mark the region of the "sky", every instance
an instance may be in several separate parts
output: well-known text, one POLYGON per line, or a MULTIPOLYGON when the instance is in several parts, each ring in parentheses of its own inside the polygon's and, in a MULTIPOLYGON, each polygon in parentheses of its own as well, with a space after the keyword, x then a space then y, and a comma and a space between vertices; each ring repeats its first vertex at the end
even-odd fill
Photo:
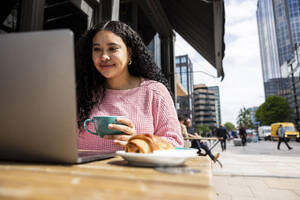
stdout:
POLYGON ((244 107, 248 108, 261 105, 265 99, 263 86, 263 82, 261 66, 258 33, 257 29, 256 14, 257 0, 224 0, 225 4, 225 34, 224 38, 225 44, 225 55, 223 61, 223 66, 225 77, 222 82, 220 78, 216 78, 217 74, 216 69, 211 65, 184 40, 180 35, 176 34, 175 51, 175 56, 188 54, 194 67, 194 71, 202 71, 206 73, 198 72, 194 73, 194 84, 204 83, 208 86, 219 86, 221 107, 221 115, 222 123, 230 122, 236 125, 237 118, 240 109, 244 107))

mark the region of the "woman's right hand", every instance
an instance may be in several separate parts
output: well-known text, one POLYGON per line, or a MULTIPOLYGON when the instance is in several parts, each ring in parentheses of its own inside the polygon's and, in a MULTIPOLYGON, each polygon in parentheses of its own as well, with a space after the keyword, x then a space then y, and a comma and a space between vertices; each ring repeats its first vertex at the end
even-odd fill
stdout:
POLYGON ((136 135, 136 130, 134 125, 130 119, 126 118, 117 118, 116 121, 122 124, 109 124, 108 128, 113 130, 117 130, 120 131, 124 133, 123 135, 105 135, 104 138, 114 140, 114 144, 115 143, 121 146, 125 146, 127 143, 130 137, 136 135))

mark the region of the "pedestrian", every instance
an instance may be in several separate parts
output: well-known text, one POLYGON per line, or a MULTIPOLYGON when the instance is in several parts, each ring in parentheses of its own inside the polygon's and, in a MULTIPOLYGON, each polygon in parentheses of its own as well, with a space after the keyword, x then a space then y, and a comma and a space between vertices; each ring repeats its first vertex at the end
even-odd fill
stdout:
POLYGON ((219 138, 221 146, 222 151, 226 151, 226 139, 228 138, 229 134, 225 128, 223 124, 222 123, 218 129, 217 127, 216 133, 218 138, 219 138))
POLYGON ((280 150, 280 146, 281 142, 284 142, 290 151, 291 149, 292 151, 292 147, 290 147, 287 140, 285 136, 285 131, 281 124, 280 124, 278 129, 277 132, 279 138, 278 141, 277 149, 280 150))
POLYGON ((247 133, 245 128, 244 125, 241 125, 240 129, 239 127, 239 134, 242 142, 242 146, 245 146, 246 144, 247 133))
MULTIPOLYGON (((175 147, 183 147, 183 140, 176 111, 167 80, 162 73, 160 69, 155 63, 149 51, 138 34, 130 27, 124 23, 119 21, 104 21, 90 29, 86 34, 81 37, 76 46, 76 70, 78 125, 78 148, 82 149, 115 151, 122 150, 131 136, 144 133, 154 134, 167 140, 175 147), (110 124, 107 128, 120 131, 124 134, 118 135, 108 135, 103 138, 90 134, 83 128, 83 124, 86 119, 96 116, 112 116, 126 116, 129 118, 117 118, 117 122, 122 124, 110 124)), ((91 125, 90 129, 94 130, 91 125)))

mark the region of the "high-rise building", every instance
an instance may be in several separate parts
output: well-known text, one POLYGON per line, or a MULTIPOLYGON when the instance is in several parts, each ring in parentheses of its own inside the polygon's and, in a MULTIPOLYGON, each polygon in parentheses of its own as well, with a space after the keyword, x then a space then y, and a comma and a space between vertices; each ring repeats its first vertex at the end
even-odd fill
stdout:
POLYGON ((179 81, 187 92, 189 94, 186 96, 178 96, 177 99, 177 104, 179 104, 179 107, 177 111, 179 115, 182 115, 186 117, 189 117, 194 124, 194 116, 193 95, 193 90, 194 92, 193 83, 193 66, 191 61, 188 56, 189 55, 182 55, 180 56, 176 56, 176 74, 179 80, 179 81))
POLYGON ((277 95, 281 95, 282 91, 286 90, 286 81, 281 74, 280 66, 289 61, 293 56, 293 52, 296 44, 300 42, 300 0, 258 0, 256 13, 257 17, 258 30, 259 38, 261 61, 265 93, 265 96, 277 95))
POLYGON ((293 112, 292 113, 293 118, 296 126, 299 131, 300 129, 300 59, 300 47, 299 45, 294 53, 294 58, 289 61, 291 62, 285 64, 281 66, 282 71, 282 75, 286 80, 287 85, 288 88, 286 93, 286 97, 285 97, 289 106, 293 112))
POLYGON ((220 97, 219 86, 212 86, 208 87, 208 90, 211 90, 215 92, 216 113, 216 120, 217 126, 220 126, 222 122, 221 117, 221 112, 220 97))
POLYGON ((197 84, 199 85, 194 85, 194 99, 195 115, 195 119, 196 127, 199 125, 205 125, 205 124, 212 128, 216 128, 217 124, 216 113, 216 100, 215 91, 213 90, 209 90, 207 86, 204 84, 197 84))

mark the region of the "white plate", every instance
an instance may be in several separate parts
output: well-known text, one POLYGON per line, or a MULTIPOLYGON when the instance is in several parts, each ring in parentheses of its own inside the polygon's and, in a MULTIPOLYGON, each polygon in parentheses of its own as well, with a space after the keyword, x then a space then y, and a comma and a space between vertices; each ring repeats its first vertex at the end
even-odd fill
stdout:
POLYGON ((155 167, 164 166, 176 166, 183 165, 186 160, 197 157, 197 149, 185 148, 178 148, 180 149, 171 150, 167 150, 155 151, 152 153, 147 154, 137 153, 130 153, 123 151, 117 151, 116 154, 122 157, 129 162, 129 164, 137 166, 155 167))

